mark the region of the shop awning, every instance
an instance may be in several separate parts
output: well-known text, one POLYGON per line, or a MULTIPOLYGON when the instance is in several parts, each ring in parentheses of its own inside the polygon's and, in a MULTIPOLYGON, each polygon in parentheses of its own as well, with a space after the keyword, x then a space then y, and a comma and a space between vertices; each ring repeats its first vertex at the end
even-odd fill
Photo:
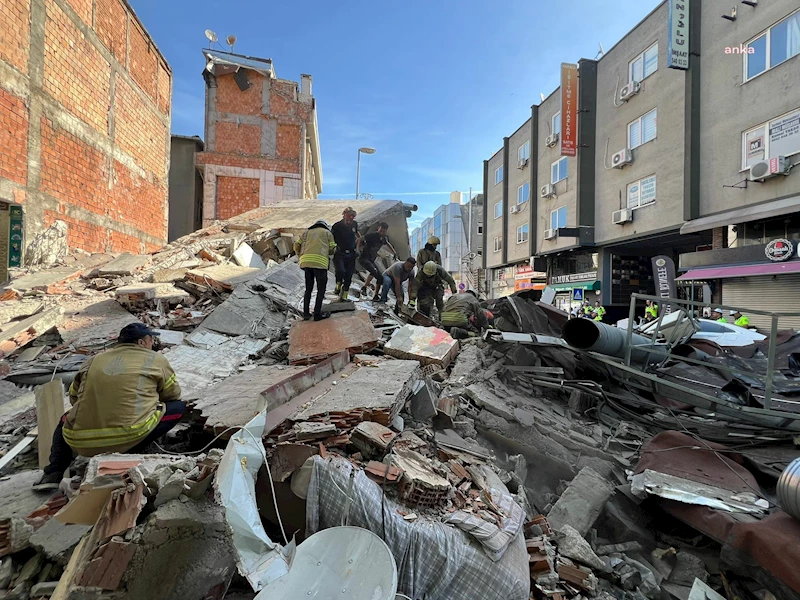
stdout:
POLYGON ((709 280, 730 278, 751 276, 774 275, 796 273, 800 273, 800 260, 781 263, 769 263, 749 265, 740 265, 714 268, 694 269, 675 279, 679 281, 704 280, 709 280))
POLYGON ((591 291, 600 291, 601 287, 601 283, 598 279, 594 281, 580 282, 554 284, 550 284, 547 286, 557 291, 563 290, 580 289, 591 291))
POLYGON ((680 232, 682 234, 694 233, 713 229, 719 227, 776 217, 791 213, 797 212, 800 201, 800 195, 736 209, 689 221, 682 226, 680 232))

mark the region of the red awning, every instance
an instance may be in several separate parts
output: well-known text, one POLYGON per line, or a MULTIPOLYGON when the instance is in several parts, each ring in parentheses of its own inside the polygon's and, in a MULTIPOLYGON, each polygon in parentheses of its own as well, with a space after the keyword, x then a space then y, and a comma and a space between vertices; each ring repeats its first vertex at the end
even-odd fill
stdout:
POLYGON ((693 269, 675 279, 682 281, 701 280, 709 280, 751 276, 777 275, 781 274, 800 273, 800 261, 793 261, 781 263, 767 263, 763 264, 731 266, 714 268, 693 269))

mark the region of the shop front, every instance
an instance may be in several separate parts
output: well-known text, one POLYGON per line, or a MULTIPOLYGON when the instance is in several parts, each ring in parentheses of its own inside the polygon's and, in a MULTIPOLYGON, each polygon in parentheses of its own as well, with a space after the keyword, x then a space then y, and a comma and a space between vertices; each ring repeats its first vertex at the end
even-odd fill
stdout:
POLYGON ((576 250, 564 254, 548 257, 548 270, 547 287, 553 289, 556 293, 553 305, 558 308, 567 312, 580 306, 586 299, 593 304, 597 300, 601 300, 601 285, 598 275, 598 253, 576 250))
POLYGON ((519 265, 516 267, 514 287, 515 291, 538 290, 544 290, 547 283, 547 276, 546 272, 535 271, 534 268, 527 265, 519 265))
MULTIPOLYGON (((721 298, 720 304, 741 307, 752 325, 762 330, 770 330, 771 317, 746 314, 746 308, 778 312, 797 312, 796 300, 800 295, 800 257, 797 252, 800 241, 800 233, 793 236, 776 238, 762 244, 750 244, 739 247, 684 254, 680 258, 679 270, 683 272, 676 280, 697 288, 706 285, 714 289, 714 298, 721 298)), ((780 318, 778 325, 780 329, 800 329, 800 318, 780 318)))

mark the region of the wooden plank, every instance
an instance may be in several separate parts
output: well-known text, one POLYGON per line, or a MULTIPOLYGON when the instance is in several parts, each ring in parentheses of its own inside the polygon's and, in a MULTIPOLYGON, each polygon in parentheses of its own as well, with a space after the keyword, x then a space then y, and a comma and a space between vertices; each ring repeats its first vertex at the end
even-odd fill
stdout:
POLYGON ((6 467, 13 459, 29 447, 35 440, 37 436, 37 428, 35 428, 27 433, 25 437, 19 442, 6 454, 0 459, 0 471, 6 467))
POLYGON ((83 561, 86 550, 89 545, 89 540, 91 536, 85 536, 79 543, 72 554, 70 560, 61 577, 55 591, 51 597, 51 600, 67 600, 69 590, 73 587, 73 581, 83 561))
POLYGON ((36 404, 37 426, 40 434, 38 438, 38 445, 39 467, 42 468, 48 465, 53 435, 58 423, 64 412, 64 394, 63 385, 60 379, 56 379, 43 385, 37 386, 35 390, 36 404))

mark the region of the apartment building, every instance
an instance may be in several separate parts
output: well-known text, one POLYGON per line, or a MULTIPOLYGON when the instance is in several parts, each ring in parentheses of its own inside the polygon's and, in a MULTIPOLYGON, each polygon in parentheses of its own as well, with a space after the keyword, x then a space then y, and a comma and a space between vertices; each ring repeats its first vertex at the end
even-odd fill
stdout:
POLYGON ((458 191, 450 192, 450 202, 439 206, 435 209, 433 216, 423 221, 421 225, 413 230, 410 235, 412 254, 415 258, 417 253, 425 245, 429 237, 434 236, 438 237, 441 243, 438 249, 442 257, 442 266, 459 282, 462 277, 462 261, 469 256, 469 248, 466 235, 467 225, 464 220, 466 205, 462 205, 462 193, 458 191))
POLYGON ((600 300, 614 315, 627 313, 631 293, 655 293, 651 259, 664 254, 678 265, 681 294, 710 302, 781 309, 792 292, 800 292, 800 262, 796 250, 800 236, 800 169, 791 167, 800 161, 800 87, 795 82, 800 62, 800 12, 794 0, 740 6, 734 20, 700 3, 670 0, 661 4, 598 60, 579 60, 578 156, 560 155, 561 92, 559 88, 532 109, 532 115, 484 165, 487 233, 484 254, 494 297, 515 291, 507 280, 527 264, 545 271, 548 285, 556 290, 556 304, 566 309, 578 299, 600 300), (536 196, 526 209, 512 213, 509 208, 518 204, 519 179, 505 175, 518 167, 516 152, 520 131, 528 131, 533 140, 527 177, 536 196), (692 49, 681 58, 689 68, 669 68, 670 38, 677 32, 692 49), (531 254, 519 253, 520 228, 527 218, 531 254), (768 257, 771 242, 778 244, 781 261, 768 257))

